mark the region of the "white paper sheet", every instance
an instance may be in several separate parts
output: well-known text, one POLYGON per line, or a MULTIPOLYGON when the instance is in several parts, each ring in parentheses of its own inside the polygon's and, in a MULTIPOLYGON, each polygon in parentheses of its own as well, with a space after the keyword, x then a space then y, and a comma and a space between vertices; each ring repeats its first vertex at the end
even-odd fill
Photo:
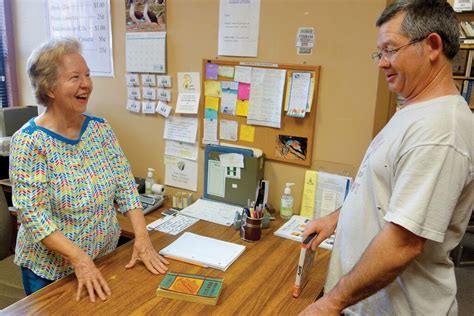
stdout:
POLYGON ((250 83, 251 81, 252 71, 252 67, 238 66, 235 67, 235 71, 234 80, 237 82, 250 83))
POLYGON ((139 87, 128 87, 127 89, 127 93, 128 99, 133 99, 137 100, 141 99, 141 91, 139 87))
POLYGON ((181 93, 200 93, 200 73, 198 72, 179 72, 177 73, 178 81, 178 92, 181 93))
POLYGON ((149 114, 155 114, 155 112, 156 102, 152 101, 143 101, 142 104, 142 113, 149 114))
POLYGON ((233 81, 222 81, 221 84, 221 88, 222 92, 221 97, 221 106, 220 104, 221 112, 223 113, 231 115, 235 115, 236 109, 237 98, 238 90, 238 84, 240 83, 233 81))
POLYGON ((156 75, 154 74, 141 74, 141 81, 144 86, 152 87, 156 86, 156 75))
POLYGON ((199 93, 179 93, 177 102, 176 107, 176 113, 196 114, 198 112, 200 95, 199 93))
POLYGON ((233 0, 221 0, 219 14, 219 30, 218 55, 231 56, 238 56, 257 57, 259 29, 260 0, 237 1, 233 0))
POLYGON ((348 177, 322 172, 318 172, 317 181, 316 193, 315 200, 315 207, 314 205, 315 214, 314 218, 318 218, 326 215, 338 208, 341 207, 345 197, 350 185, 350 178, 348 177), (331 211, 331 205, 333 208, 331 211))
POLYGON ((156 95, 157 99, 162 101, 169 102, 171 101, 171 90, 162 88, 158 88, 157 90, 157 94, 156 95))
POLYGON ((162 101, 158 101, 157 107, 156 107, 155 111, 161 115, 167 118, 169 115, 171 111, 171 107, 166 103, 162 101))
POLYGON ((203 143, 206 144, 214 144, 218 143, 217 136, 217 127, 218 127, 216 119, 204 119, 203 134, 203 143))
POLYGON ((126 78, 127 86, 133 87, 134 86, 139 86, 140 84, 139 78, 138 74, 126 74, 126 78))
POLYGON ((210 200, 198 199, 197 201, 181 211, 182 214, 201 219, 207 221, 223 225, 228 226, 232 225, 236 210, 237 211, 242 212, 242 207, 235 206, 210 200))
POLYGON ((157 87, 166 88, 171 88, 172 84, 172 81, 171 76, 167 75, 158 75, 157 78, 157 87))
POLYGON ((463 11, 471 11, 473 8, 473 1, 471 0, 454 0, 453 9, 458 12, 463 11))
POLYGON ((196 143, 192 144, 188 143, 174 141, 170 140, 166 140, 165 143, 165 153, 166 155, 175 156, 187 159, 196 161, 198 157, 198 144, 196 143))
POLYGON ((337 192, 332 190, 324 190, 324 188, 322 193, 321 212, 321 217, 323 217, 329 214, 335 210, 336 209, 337 197, 337 192))
POLYGON ((308 106, 308 101, 310 90, 311 74, 307 72, 294 72, 292 74, 290 92, 288 108, 287 115, 295 117, 304 117, 308 106))
POLYGON ((127 100, 127 107, 126 105, 127 110, 131 111, 132 112, 139 113, 141 108, 141 102, 136 100, 129 100, 131 99, 127 100))
POLYGON ((166 46, 166 32, 138 32, 136 33, 126 33, 126 71, 131 72, 143 72, 162 73, 166 73, 166 61, 165 56, 166 46))
POLYGON ((314 27, 302 27, 298 28, 296 44, 297 47, 307 47, 311 48, 314 47, 315 38, 314 31, 314 27))
POLYGON ((159 252, 161 255, 179 258, 224 271, 240 256, 245 249, 245 246, 199 235, 188 232, 184 232, 183 235, 159 252))
POLYGON ((152 87, 143 87, 142 89, 143 99, 152 100, 156 100, 156 89, 152 87))
POLYGON ((215 160, 210 160, 209 158, 208 163, 207 189, 207 194, 220 197, 225 197, 225 169, 219 161, 215 160))
POLYGON ((196 161, 185 159, 178 157, 165 155, 165 184, 171 186, 185 189, 197 192, 197 173, 198 169, 196 161))
POLYGON ((281 126, 281 113, 283 96, 286 71, 278 69, 272 69, 256 68, 252 68, 252 73, 247 124, 254 125, 259 125, 280 128, 281 126))
POLYGON ((219 155, 219 159, 222 165, 227 167, 231 167, 244 168, 244 157, 242 154, 232 153, 226 153, 228 154, 223 154, 219 155))
POLYGON ((181 113, 196 114, 198 111, 200 95, 200 72, 178 72, 177 76, 178 78, 178 98, 176 106, 176 113, 181 113))
POLYGON ((162 136, 166 139, 185 142, 192 143, 196 143, 196 136, 197 132, 198 122, 196 118, 171 116, 165 121, 164 136, 162 136))
MULTIPOLYGON (((73 37, 79 39, 83 48, 83 55, 90 69, 92 76, 97 76, 114 77, 112 41, 110 0, 49 0, 46 2, 46 11, 49 35, 51 38, 56 37, 73 37)), ((28 14, 37 15, 41 15, 41 12, 34 12, 30 9, 28 14)), ((33 28, 38 26, 32 25, 33 28)))
POLYGON ((236 121, 226 120, 222 119, 221 121, 220 119, 220 127, 219 132, 220 130, 220 136, 219 134, 220 139, 226 140, 237 141, 238 137, 238 122, 236 121))

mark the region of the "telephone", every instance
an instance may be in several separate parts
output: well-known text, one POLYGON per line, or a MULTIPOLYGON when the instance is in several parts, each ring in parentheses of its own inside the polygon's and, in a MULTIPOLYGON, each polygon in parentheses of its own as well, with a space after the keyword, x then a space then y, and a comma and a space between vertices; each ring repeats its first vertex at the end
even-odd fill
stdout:
POLYGON ((140 194, 139 197, 141 204, 142 202, 144 215, 145 215, 151 212, 160 207, 164 204, 164 197, 161 195, 148 195, 140 194))

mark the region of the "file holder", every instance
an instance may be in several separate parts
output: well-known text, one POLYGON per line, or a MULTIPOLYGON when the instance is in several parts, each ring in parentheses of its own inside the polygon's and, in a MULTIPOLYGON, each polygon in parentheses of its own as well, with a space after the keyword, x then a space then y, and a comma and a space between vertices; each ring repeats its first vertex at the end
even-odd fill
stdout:
POLYGON ((254 201, 256 197, 257 188, 264 175, 264 156, 254 157, 252 149, 239 148, 216 145, 206 145, 205 150, 204 192, 204 198, 216 201, 242 206, 246 206, 249 200, 254 201), (227 177, 225 180, 224 196, 213 195, 208 192, 209 170, 209 161, 219 161, 219 156, 222 154, 227 154, 230 153, 242 154, 244 158, 244 168, 240 168, 240 178, 233 178, 227 177))

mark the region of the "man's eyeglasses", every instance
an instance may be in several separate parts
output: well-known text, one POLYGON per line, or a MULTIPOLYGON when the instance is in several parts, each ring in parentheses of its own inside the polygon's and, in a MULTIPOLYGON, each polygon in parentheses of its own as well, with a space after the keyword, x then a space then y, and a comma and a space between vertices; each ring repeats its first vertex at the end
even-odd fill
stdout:
POLYGON ((388 61, 391 58, 400 50, 403 48, 416 43, 423 41, 426 37, 415 39, 408 43, 403 45, 396 48, 384 48, 377 52, 374 52, 371 57, 372 57, 373 61, 377 63, 383 58, 388 61))

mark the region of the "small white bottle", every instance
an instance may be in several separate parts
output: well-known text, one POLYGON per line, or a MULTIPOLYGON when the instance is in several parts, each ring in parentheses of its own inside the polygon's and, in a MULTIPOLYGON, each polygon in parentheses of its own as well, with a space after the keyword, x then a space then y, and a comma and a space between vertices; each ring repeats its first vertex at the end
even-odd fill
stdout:
POLYGON ((145 180, 145 194, 148 195, 152 195, 152 187, 155 182, 153 175, 153 172, 156 170, 152 168, 148 168, 148 171, 147 176, 145 180))
POLYGON ((280 213, 281 218, 285 219, 289 219, 292 217, 293 213, 293 197, 291 194, 291 186, 295 184, 293 183, 286 183, 286 186, 284 190, 284 193, 281 198, 280 213))

